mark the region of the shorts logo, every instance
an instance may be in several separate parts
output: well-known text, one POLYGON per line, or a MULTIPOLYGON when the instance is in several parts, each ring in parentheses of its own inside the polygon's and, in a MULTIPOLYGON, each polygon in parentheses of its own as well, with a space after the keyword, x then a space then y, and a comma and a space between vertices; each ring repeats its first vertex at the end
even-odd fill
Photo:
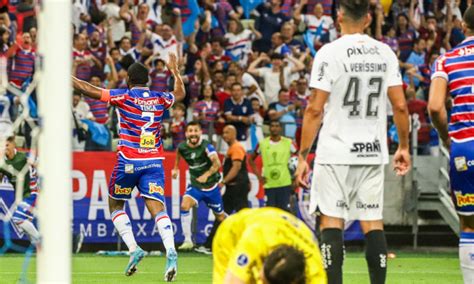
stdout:
POLYGON ((363 203, 359 201, 357 202, 356 203, 356 208, 359 209, 365 209, 363 210, 372 209, 377 209, 379 208, 379 204, 369 204, 363 203))
POLYGON ((336 203, 336 207, 340 208, 344 208, 348 209, 349 208, 346 202, 342 200, 338 200, 336 203))
POLYGON ((150 194, 157 193, 161 195, 164 195, 164 189, 160 186, 159 186, 155 183, 149 183, 149 192, 150 194))
POLYGON ((125 164, 125 173, 131 174, 134 173, 134 165, 132 164, 125 164))
POLYGON ((237 259, 237 264, 240 266, 246 266, 248 263, 248 256, 245 254, 240 254, 237 259))
POLYGON ((119 185, 116 184, 115 187, 114 193, 120 195, 127 195, 131 194, 132 190, 132 188, 123 188, 119 185))
POLYGON ((455 191, 454 194, 455 194, 456 202, 457 206, 460 207, 469 206, 473 206, 474 204, 474 194, 462 194, 461 192, 457 191, 455 191))
POLYGON ((466 160, 467 159, 463 156, 461 157, 455 157, 454 161, 455 167, 458 172, 460 172, 468 170, 468 166, 466 160))

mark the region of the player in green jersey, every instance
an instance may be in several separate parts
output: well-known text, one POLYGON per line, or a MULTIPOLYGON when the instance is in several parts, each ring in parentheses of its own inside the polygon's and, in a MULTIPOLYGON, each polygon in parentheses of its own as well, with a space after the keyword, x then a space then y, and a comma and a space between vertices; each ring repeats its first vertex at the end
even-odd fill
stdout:
POLYGON ((206 140, 201 139, 202 131, 199 122, 190 122, 185 129, 186 142, 181 143, 178 147, 174 168, 172 172, 173 179, 176 179, 178 175, 178 167, 181 157, 185 160, 189 167, 190 177, 190 183, 187 188, 181 204, 181 221, 183 233, 185 238, 184 242, 179 249, 192 249, 194 245, 192 239, 191 227, 192 217, 189 211, 192 207, 196 206, 201 200, 211 209, 216 217, 216 221, 214 225, 213 231, 215 231, 218 224, 224 220, 225 216, 220 188, 218 184, 221 179, 219 171, 221 164, 216 151, 212 144, 206 140))
POLYGON ((20 231, 27 234, 32 244, 38 246, 40 242, 40 235, 33 222, 35 217, 33 213, 38 194, 38 182, 37 173, 32 161, 28 157, 26 153, 17 151, 14 136, 12 136, 7 138, 5 146, 4 160, 0 162, 0 180, 7 177, 10 184, 17 190, 22 186, 23 194, 23 199, 21 203, 19 203, 12 217, 12 220, 16 226, 20 229, 20 231), (27 168, 28 172, 24 172, 25 168, 27 168), (18 185, 19 181, 23 184, 18 185))

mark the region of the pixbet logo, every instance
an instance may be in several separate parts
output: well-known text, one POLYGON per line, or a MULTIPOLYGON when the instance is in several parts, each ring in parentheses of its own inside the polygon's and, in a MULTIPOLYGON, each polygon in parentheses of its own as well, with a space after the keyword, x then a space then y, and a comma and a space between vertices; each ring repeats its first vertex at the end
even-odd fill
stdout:
POLYGON ((462 56, 474 55, 474 47, 469 48, 467 47, 463 48, 462 47, 459 51, 459 55, 462 56))
POLYGON ((369 54, 370 55, 379 55, 379 52, 378 47, 375 46, 370 48, 363 46, 359 47, 354 47, 347 49, 347 55, 350 59, 351 56, 365 55, 369 54))

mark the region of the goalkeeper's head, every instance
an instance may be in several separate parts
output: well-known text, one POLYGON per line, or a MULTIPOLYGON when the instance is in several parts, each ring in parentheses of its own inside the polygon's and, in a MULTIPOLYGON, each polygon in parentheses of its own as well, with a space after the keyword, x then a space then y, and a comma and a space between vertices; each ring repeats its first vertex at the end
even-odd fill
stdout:
POLYGON ((305 267, 306 263, 304 254, 293 246, 285 245, 281 245, 271 252, 265 260, 263 270, 262 276, 264 283, 273 284, 301 284, 306 283, 305 274, 305 267))

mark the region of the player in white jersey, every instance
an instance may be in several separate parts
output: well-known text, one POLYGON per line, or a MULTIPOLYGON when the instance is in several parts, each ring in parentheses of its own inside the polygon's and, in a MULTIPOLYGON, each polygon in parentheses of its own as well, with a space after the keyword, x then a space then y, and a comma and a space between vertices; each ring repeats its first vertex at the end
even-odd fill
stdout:
POLYGON ((13 135, 13 125, 10 114, 13 103, 13 97, 14 96, 5 94, 6 95, 0 95, 0 140, 1 138, 5 139, 10 136, 13 135))
POLYGON ((312 94, 303 119, 303 124, 299 163, 296 174, 298 182, 303 186, 308 186, 303 180, 308 167, 306 160, 314 140, 320 130, 311 189, 310 212, 315 212, 318 206, 321 212, 321 249, 329 283, 342 283, 343 245, 343 234, 344 222, 348 220, 360 220, 362 229, 366 237, 366 258, 369 269, 371 283, 384 283, 386 278, 386 262, 387 248, 382 222, 383 199, 384 165, 388 163, 388 152, 386 142, 386 102, 388 97, 393 107, 394 117, 400 141, 399 147, 394 157, 394 169, 397 175, 405 175, 410 168, 408 112, 402 86, 402 82, 397 58, 388 46, 363 34, 365 27, 369 24, 371 19, 368 13, 369 0, 341 0, 338 18, 342 33, 341 38, 321 48, 314 59, 310 85, 312 94))

